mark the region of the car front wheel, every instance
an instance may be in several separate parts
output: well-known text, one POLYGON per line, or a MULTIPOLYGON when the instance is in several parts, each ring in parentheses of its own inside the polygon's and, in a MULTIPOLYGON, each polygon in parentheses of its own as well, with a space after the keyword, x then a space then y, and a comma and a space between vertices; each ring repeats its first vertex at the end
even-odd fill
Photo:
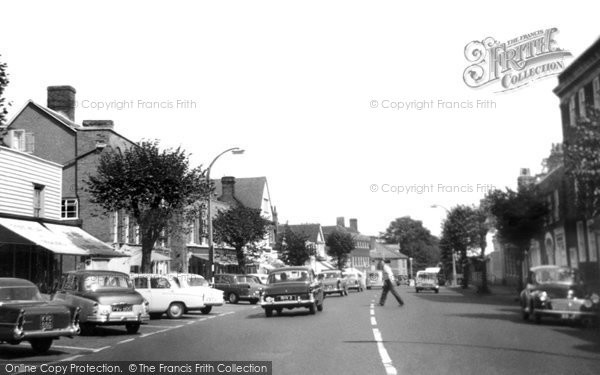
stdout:
POLYGON ((140 324, 138 323, 129 323, 125 325, 128 334, 134 334, 138 332, 140 327, 140 324))
POLYGON ((212 306, 207 306, 205 307, 200 310, 202 314, 209 314, 212 309, 212 306))
POLYGON ((271 308, 267 308, 266 307, 265 312, 266 317, 271 317, 273 314, 273 310, 271 308))
POLYGON ((180 303, 176 302, 178 303, 172 303, 169 307, 167 311, 167 314, 169 318, 174 319, 178 319, 182 317, 184 313, 184 306, 180 303))
POLYGON ((239 297, 233 292, 228 295, 228 301, 232 304, 237 304, 239 300, 239 297))
POLYGON ((53 339, 49 338, 41 338, 37 339, 34 339, 30 341, 31 346, 34 352, 38 354, 41 354, 47 352, 50 348, 52 344, 53 339))

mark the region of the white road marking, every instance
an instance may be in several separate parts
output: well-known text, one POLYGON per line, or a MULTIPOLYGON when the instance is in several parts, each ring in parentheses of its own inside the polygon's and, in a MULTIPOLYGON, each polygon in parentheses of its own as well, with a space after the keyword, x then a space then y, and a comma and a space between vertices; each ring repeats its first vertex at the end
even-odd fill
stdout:
POLYGON ((139 336, 141 337, 146 337, 155 334, 169 331, 173 329, 174 328, 169 328, 171 329, 167 329, 159 330, 154 332, 146 333, 139 336))
POLYGON ((377 328, 373 328, 373 332, 375 340, 377 343, 378 350, 387 375, 397 375, 396 369, 393 365, 390 357, 382 342, 382 337, 380 332, 377 328))
POLYGON ((375 317, 371 317, 371 324, 375 326, 377 325, 375 317))
POLYGON ((53 348, 70 349, 76 350, 87 351, 93 352, 94 350, 93 348, 81 347, 68 346, 56 345, 52 345, 53 348))
POLYGON ((128 339, 117 342, 117 344, 121 344, 133 341, 135 340, 135 338, 132 338, 128 339))
POLYGON ((80 355, 77 355, 69 357, 62 359, 59 360, 59 362, 67 361, 71 361, 77 358, 85 356, 82 354, 78 354, 80 355))

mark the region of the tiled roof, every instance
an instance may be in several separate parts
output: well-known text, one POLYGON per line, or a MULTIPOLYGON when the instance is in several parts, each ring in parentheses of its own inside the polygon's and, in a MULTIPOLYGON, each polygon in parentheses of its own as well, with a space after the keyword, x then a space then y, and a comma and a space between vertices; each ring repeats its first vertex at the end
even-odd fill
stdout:
MULTIPOLYGON (((321 232, 321 224, 295 224, 293 225, 288 225, 291 231, 297 234, 301 234, 307 236, 307 240, 316 243, 319 241, 319 235, 321 232)), ((278 233, 283 233, 284 229, 285 229, 285 225, 278 225, 278 233)), ((321 239, 324 241, 324 238, 321 239)))
POLYGON ((385 244, 377 242, 375 244, 375 248, 370 251, 370 257, 377 259, 407 259, 408 257, 400 252, 398 245, 385 244))
MULTIPOLYGON (((251 178, 235 178, 234 192, 234 196, 240 203, 249 208, 262 209, 264 191, 267 190, 267 195, 270 199, 266 177, 253 177, 251 178)), ((222 195, 222 184, 220 179, 215 179, 211 181, 214 183, 215 188, 214 192, 218 198, 222 195)))

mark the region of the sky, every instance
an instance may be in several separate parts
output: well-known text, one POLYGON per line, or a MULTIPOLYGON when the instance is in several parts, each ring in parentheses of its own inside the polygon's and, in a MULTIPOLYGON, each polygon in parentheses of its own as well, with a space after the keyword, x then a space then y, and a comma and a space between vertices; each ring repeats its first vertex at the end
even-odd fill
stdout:
POLYGON ((207 166, 219 152, 235 146, 245 149, 244 155, 224 154, 211 169, 212 178, 267 176, 272 202, 277 208, 280 222, 334 225, 337 217, 357 218, 360 232, 374 236, 384 231, 395 218, 407 216, 420 221, 436 236, 447 210, 458 204, 476 204, 490 188, 514 188, 521 167, 539 173, 552 145, 562 139, 558 97, 552 92, 558 81, 556 76, 538 80, 518 89, 499 93, 499 85, 473 88, 466 85, 462 74, 470 64, 465 57, 465 45, 491 37, 503 43, 538 30, 557 28, 554 38, 557 45, 574 56, 564 60, 567 66, 600 36, 592 3, 571 0, 569 8, 539 1, 508 1, 484 4, 480 1, 447 2, 355 1, 108 1, 4 1, 0 18, 0 60, 7 63, 10 83, 4 95, 12 102, 9 119, 30 99, 45 106, 47 85, 71 85, 77 89, 76 123, 88 119, 112 119, 117 132, 131 140, 158 139, 163 147, 181 147, 191 154, 191 164, 207 166))

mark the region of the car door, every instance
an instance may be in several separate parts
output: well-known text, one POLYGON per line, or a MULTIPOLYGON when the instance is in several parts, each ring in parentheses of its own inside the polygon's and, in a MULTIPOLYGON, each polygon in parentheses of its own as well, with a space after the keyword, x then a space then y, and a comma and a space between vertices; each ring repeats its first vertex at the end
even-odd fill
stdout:
POLYGON ((169 306, 173 300, 174 296, 173 290, 171 284, 167 278, 163 276, 150 276, 150 289, 152 297, 152 302, 153 308, 151 309, 159 312, 166 311, 169 306))
POLYGON ((214 287, 223 291, 225 296, 227 296, 230 292, 231 291, 229 275, 216 275, 215 278, 215 285, 214 287))
POLYGON ((133 280, 135 290, 140 293, 143 297, 149 304, 150 312, 155 312, 153 308, 153 301, 152 292, 149 287, 148 276, 135 276, 133 280))

